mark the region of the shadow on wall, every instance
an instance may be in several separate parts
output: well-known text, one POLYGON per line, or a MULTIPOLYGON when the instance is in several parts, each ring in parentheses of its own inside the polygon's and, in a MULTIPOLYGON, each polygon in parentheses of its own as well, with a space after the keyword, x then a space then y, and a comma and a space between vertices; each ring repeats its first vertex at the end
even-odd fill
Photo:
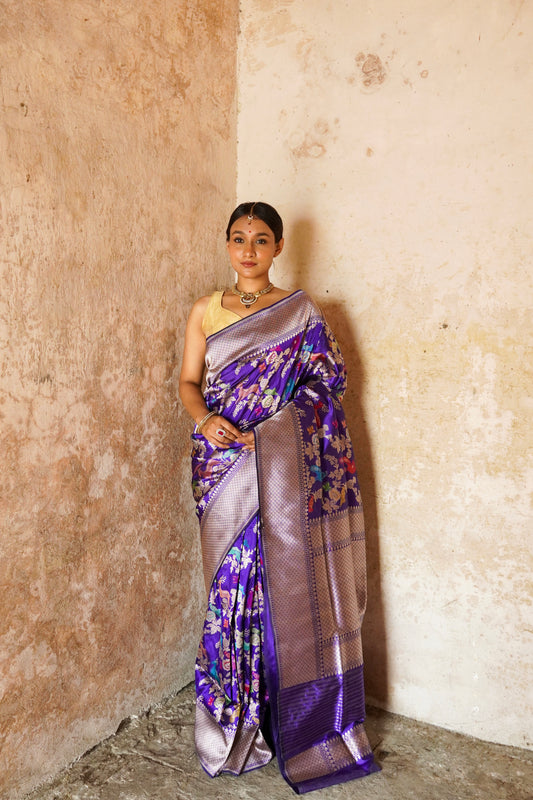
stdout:
MULTIPOLYGON (((365 685, 368 700, 387 708, 388 690, 387 647, 381 576, 379 538, 379 525, 372 448, 365 417, 364 404, 365 375, 357 345, 357 336, 354 322, 345 311, 341 302, 328 299, 321 307, 338 341, 345 359, 348 375, 348 388, 344 401, 344 406, 354 449, 365 514, 368 593, 368 603, 363 628, 363 642, 365 666, 365 685)), ((307 266, 312 262, 311 249, 315 240, 315 227, 312 220, 303 218, 298 220, 291 226, 290 245, 288 255, 290 284, 306 291, 313 297, 313 281, 307 266)))

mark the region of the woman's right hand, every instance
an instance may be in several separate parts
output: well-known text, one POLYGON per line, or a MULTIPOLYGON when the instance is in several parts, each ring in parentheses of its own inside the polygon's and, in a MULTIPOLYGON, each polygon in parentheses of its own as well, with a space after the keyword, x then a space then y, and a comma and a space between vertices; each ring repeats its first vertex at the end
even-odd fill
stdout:
POLYGON ((201 433, 211 444, 220 449, 227 449, 235 443, 241 443, 249 450, 255 450, 255 441, 253 432, 243 433, 228 420, 218 415, 214 415, 207 420, 202 428, 201 433))

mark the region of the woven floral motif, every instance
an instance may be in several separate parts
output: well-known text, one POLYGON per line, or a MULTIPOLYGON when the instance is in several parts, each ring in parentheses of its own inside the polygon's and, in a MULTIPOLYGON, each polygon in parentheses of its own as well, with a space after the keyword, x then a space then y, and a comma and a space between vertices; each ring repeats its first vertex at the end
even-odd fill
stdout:
POLYGON ((197 658, 195 676, 197 696, 218 722, 228 732, 235 732, 239 723, 251 726, 258 726, 260 722, 260 711, 267 699, 261 673, 263 596, 262 579, 262 556, 260 543, 258 519, 256 516, 234 542, 218 572, 210 592, 203 630, 197 658))

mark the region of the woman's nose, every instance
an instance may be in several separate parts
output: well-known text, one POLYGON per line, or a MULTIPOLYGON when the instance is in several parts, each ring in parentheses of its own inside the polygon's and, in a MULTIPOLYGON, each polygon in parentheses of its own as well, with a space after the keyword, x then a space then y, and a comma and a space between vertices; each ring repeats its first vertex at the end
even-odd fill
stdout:
POLYGON ((255 253, 255 249, 253 241, 249 241, 245 243, 245 253, 246 255, 255 253))

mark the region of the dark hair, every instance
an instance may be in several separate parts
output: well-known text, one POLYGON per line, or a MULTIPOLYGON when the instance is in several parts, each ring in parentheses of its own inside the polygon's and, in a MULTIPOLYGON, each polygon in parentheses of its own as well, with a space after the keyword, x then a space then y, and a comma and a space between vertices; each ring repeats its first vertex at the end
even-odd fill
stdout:
POLYGON ((226 231, 226 239, 229 240, 231 228, 236 221, 243 216, 247 216, 253 213, 253 216, 264 222, 270 228, 274 234, 276 243, 280 241, 283 237, 283 223, 281 218, 276 209, 267 203, 259 201, 254 203, 250 202, 242 203, 234 210, 230 218, 226 231))

